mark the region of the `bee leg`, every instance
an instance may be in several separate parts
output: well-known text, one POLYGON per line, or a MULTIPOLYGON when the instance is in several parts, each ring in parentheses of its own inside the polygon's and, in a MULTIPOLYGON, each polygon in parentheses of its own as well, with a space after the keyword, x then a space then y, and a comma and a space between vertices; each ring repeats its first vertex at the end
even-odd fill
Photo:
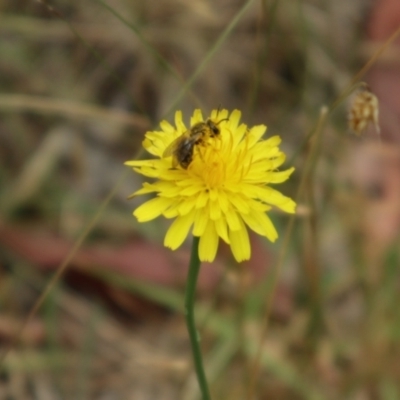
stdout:
POLYGON ((198 154, 199 154, 200 157, 203 162, 204 162, 204 159, 201 149, 204 148, 203 143, 201 140, 194 148, 194 151, 198 154))

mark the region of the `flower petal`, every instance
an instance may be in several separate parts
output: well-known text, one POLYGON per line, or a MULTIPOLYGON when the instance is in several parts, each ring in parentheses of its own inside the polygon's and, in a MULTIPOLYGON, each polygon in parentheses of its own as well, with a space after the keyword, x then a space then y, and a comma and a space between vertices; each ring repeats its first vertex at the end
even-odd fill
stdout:
POLYGON ((211 262, 215 259, 216 253, 218 248, 219 238, 216 231, 215 226, 213 221, 209 220, 203 235, 200 236, 199 249, 199 257, 201 261, 211 262))
POLYGON ((208 193, 204 191, 203 191, 201 192, 200 192, 196 200, 196 206, 194 206, 198 209, 205 207, 208 201, 209 197, 208 193))
POLYGON ((196 124, 197 123, 204 121, 202 113, 200 109, 195 109, 192 116, 190 120, 190 125, 192 126, 196 124))
POLYGON ((143 187, 132 194, 128 197, 130 199, 137 196, 150 193, 157 192, 160 190, 157 187, 146 182, 141 186, 143 187))
POLYGON ((241 229, 241 225, 240 222, 241 222, 236 211, 235 211, 230 208, 227 211, 225 214, 226 220, 230 230, 235 231, 241 229))
POLYGON ((159 216, 172 204, 171 200, 161 197, 157 197, 146 202, 137 208, 132 214, 137 218, 139 222, 144 222, 149 221, 159 216))
POLYGON ((177 128, 177 130, 181 133, 185 132, 187 130, 185 124, 183 123, 182 112, 183 111, 177 110, 175 114, 175 124, 177 128))
POLYGON ((185 215, 189 213, 195 207, 196 201, 196 197, 194 196, 190 197, 188 197, 183 200, 182 199, 181 205, 180 205, 178 210, 180 215, 185 215))
POLYGON ((230 239, 230 244, 233 255, 237 262, 241 262, 250 258, 251 252, 249 238, 248 234, 247 229, 242 220, 240 220, 241 226, 239 230, 234 231, 230 231, 229 235, 230 239))
POLYGON ((221 218, 221 209, 218 201, 210 201, 208 202, 209 208, 209 213, 210 219, 215 221, 216 220, 220 218, 221 218))
POLYGON ((210 114, 210 118, 214 121, 220 121, 228 118, 229 113, 228 110, 224 109, 214 109, 210 114))
MULTIPOLYGON (((242 140, 243 136, 244 137, 248 130, 247 125, 243 124, 241 124, 237 129, 236 127, 235 133, 233 137, 233 148, 237 148, 237 147, 242 140)), ((247 144, 244 145, 247 146, 247 144)))
POLYGON ((228 232, 228 229, 226 221, 224 218, 220 218, 215 221, 214 220, 216 230, 218 235, 228 244, 230 243, 228 232))
POLYGON ((203 186, 195 183, 190 184, 192 185, 187 185, 187 187, 180 189, 179 187, 179 192, 181 196, 192 196, 196 195, 203 190, 203 186))
POLYGON ((178 216, 173 222, 168 230, 164 240, 164 245, 174 250, 178 248, 183 242, 186 238, 188 234, 190 228, 193 223, 194 213, 191 213, 184 216, 178 216))
POLYGON ((229 199, 231 203, 240 214, 247 214, 249 211, 249 204, 244 197, 239 193, 237 194, 232 194, 229 199))
POLYGON ((276 242, 274 241, 278 238, 278 234, 272 222, 266 213, 253 211, 246 215, 241 215, 244 221, 252 230, 260 235, 267 237, 271 242, 276 242))
POLYGON ((170 134, 174 133, 175 129, 168 121, 164 120, 163 119, 160 123, 160 126, 163 131, 170 134))
POLYGON ((232 111, 231 115, 229 117, 229 122, 228 126, 231 131, 234 132, 237 128, 238 127, 241 116, 241 112, 240 111, 236 109, 237 110, 232 111))
POLYGON ((209 220, 208 215, 201 210, 197 210, 195 214, 193 231, 192 232, 194 236, 201 236, 203 235, 209 220))
POLYGON ((221 211, 225 213, 228 210, 229 206, 228 196, 226 192, 222 191, 219 191, 218 196, 218 200, 221 211))
POLYGON ((259 125, 252 127, 249 131, 247 136, 248 140, 248 147, 251 148, 255 143, 259 142, 259 141, 266 131, 267 129, 268 128, 264 125, 259 125))
POLYGON ((281 183, 287 180, 294 171, 296 169, 293 167, 286 170, 277 172, 274 172, 271 174, 270 183, 281 183))
POLYGON ((295 213, 296 204, 293 200, 286 196, 285 196, 278 191, 269 187, 264 187, 259 189, 258 194, 260 200, 264 201, 269 204, 274 205, 284 211, 290 213, 295 213))
POLYGON ((278 146, 281 142, 282 140, 280 136, 279 135, 275 135, 265 140, 265 143, 272 147, 278 146))

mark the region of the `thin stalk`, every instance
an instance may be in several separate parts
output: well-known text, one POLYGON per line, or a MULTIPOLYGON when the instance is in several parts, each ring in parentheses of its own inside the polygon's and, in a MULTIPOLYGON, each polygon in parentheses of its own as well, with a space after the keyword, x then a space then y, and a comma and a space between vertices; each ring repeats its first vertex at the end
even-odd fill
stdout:
POLYGON ((195 325, 194 306, 197 281, 201 263, 198 254, 199 237, 194 237, 192 247, 191 256, 188 274, 186 286, 185 299, 185 314, 187 327, 190 339, 194 364, 197 377, 203 400, 211 400, 203 364, 200 346, 200 338, 195 325))
MULTIPOLYGON (((268 293, 264 314, 264 318, 259 344, 258 342, 256 356, 251 373, 251 380, 246 399, 250 400, 254 398, 255 390, 260 371, 263 339, 265 338, 268 328, 269 317, 280 273, 288 248, 291 235, 294 225, 296 214, 292 214, 289 219, 274 269, 271 278, 265 281, 264 285, 265 289, 264 292, 268 293)), ((295 196, 296 200, 300 198, 304 191, 308 176, 316 165, 320 138, 328 113, 328 107, 322 107, 316 127, 313 132, 314 136, 314 140, 311 145, 309 156, 306 161, 302 176, 295 196)))
POLYGON ((5 345, 5 347, 0 354, 0 371, 4 366, 5 359, 13 347, 18 343, 25 328, 29 324, 44 302, 46 298, 64 274, 71 261, 87 238, 89 234, 94 228, 109 203, 128 175, 128 169, 121 174, 120 178, 108 195, 100 205, 95 215, 87 225, 77 239, 75 243, 65 258, 51 278, 45 288, 31 308, 28 315, 19 326, 13 335, 9 343, 5 345))

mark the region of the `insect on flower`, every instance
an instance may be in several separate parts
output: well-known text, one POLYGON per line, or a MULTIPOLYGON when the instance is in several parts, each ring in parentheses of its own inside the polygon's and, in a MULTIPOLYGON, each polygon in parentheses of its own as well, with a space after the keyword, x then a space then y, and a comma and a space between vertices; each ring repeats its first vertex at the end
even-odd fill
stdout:
POLYGON ((136 208, 133 214, 140 223, 149 221, 161 216, 173 220, 165 236, 164 245, 174 250, 181 246, 189 234, 199 238, 198 255, 200 260, 211 262, 215 259, 220 239, 230 246, 234 258, 239 262, 250 259, 251 248, 248 230, 251 230, 273 242, 278 238, 278 233, 268 213, 274 207, 288 213, 295 213, 296 202, 272 187, 288 180, 295 168, 280 169, 287 158, 279 146, 281 141, 280 136, 263 137, 267 129, 265 125, 248 126, 241 122, 241 113, 238 109, 231 112, 225 109, 212 111, 210 117, 204 119, 200 109, 193 111, 189 129, 184 125, 182 111, 176 111, 174 125, 165 120, 160 122, 160 130, 146 132, 143 145, 152 158, 143 160, 131 160, 126 162, 135 172, 150 178, 152 182, 144 182, 142 187, 133 193, 130 197, 153 193, 153 197, 136 208), (171 154, 173 165, 179 168, 171 168, 171 154))
POLYGON ((179 137, 172 142, 165 150, 162 157, 167 157, 172 155, 172 165, 175 169, 179 165, 184 169, 188 168, 193 159, 193 155, 196 145, 200 145, 205 146, 210 138, 215 138, 220 135, 220 131, 218 124, 223 121, 227 120, 227 117, 215 123, 210 119, 208 119, 204 122, 199 122, 193 125, 190 129, 186 131, 179 137))

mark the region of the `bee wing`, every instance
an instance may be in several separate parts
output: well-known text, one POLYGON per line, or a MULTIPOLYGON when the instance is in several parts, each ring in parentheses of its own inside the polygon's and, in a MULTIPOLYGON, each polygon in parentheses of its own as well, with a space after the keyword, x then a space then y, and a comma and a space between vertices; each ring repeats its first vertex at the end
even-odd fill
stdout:
POLYGON ((179 163, 176 155, 178 146, 182 139, 183 134, 177 138, 172 141, 165 149, 163 153, 162 157, 167 157, 172 156, 172 168, 176 168, 179 163))
POLYGON ((177 150, 178 146, 185 137, 189 137, 190 135, 189 136, 190 131, 188 130, 181 135, 174 139, 165 149, 162 156, 165 157, 167 157, 175 154, 177 150))
POLYGON ((164 151, 162 155, 162 157, 167 157, 173 155, 176 149, 177 139, 176 139, 167 146, 164 151))

